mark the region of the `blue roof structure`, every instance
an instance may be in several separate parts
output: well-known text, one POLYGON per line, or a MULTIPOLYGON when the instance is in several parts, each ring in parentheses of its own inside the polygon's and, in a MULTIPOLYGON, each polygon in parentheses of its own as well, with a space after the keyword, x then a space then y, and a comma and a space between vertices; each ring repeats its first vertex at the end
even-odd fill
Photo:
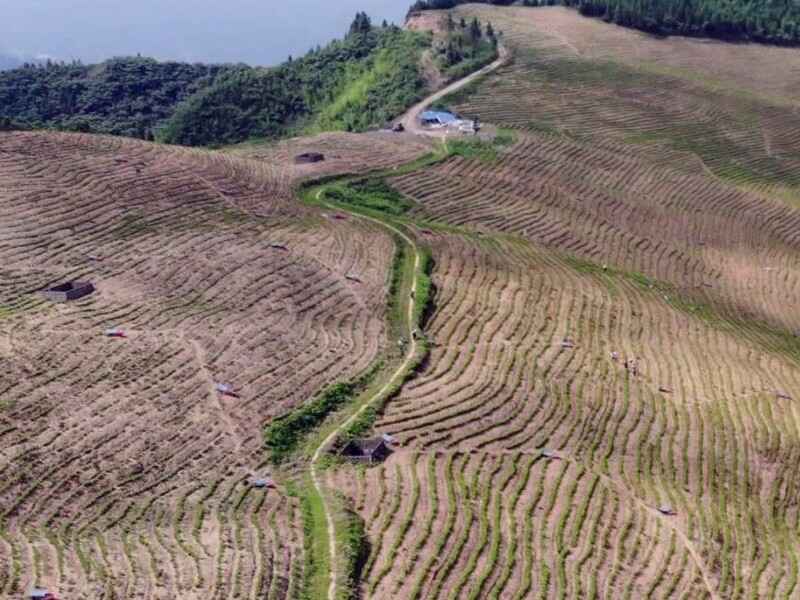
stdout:
POLYGON ((431 111, 424 111, 421 116, 422 121, 427 122, 432 122, 437 121, 442 124, 448 124, 453 122, 457 120, 456 116, 449 112, 443 111, 431 111))

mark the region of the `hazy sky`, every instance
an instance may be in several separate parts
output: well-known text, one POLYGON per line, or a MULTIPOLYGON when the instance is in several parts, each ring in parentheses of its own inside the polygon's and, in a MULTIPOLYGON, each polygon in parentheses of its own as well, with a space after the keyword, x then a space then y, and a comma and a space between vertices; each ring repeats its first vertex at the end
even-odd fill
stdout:
POLYGON ((364 10, 377 21, 385 19, 401 24, 411 0, 0 0, 0 51, 29 56, 49 56, 62 60, 77 58, 87 62, 96 62, 112 56, 140 54, 163 59, 210 62, 244 62, 252 64, 273 64, 286 58, 289 54, 300 55, 313 46, 341 36, 357 11, 364 10))

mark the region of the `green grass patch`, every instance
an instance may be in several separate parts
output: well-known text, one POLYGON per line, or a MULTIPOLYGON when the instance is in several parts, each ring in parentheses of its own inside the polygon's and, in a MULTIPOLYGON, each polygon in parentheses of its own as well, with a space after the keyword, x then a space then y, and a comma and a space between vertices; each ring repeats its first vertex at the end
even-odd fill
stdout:
POLYGON ((391 187, 382 178, 368 178, 358 180, 335 183, 325 187, 321 198, 326 201, 362 208, 394 216, 402 215, 413 207, 414 203, 391 187))
POLYGON ((303 526, 304 552, 303 586, 299 597, 303 600, 318 600, 327 596, 330 568, 330 562, 327 525, 323 500, 314 486, 311 478, 307 477, 302 483, 287 489, 287 493, 300 498, 300 503, 303 526))
POLYGON ((510 146, 517 142, 517 136, 516 132, 510 129, 504 128, 499 128, 496 136, 493 141, 493 144, 497 147, 501 148, 510 146))
POLYGON ((498 158, 498 153, 497 148, 493 143, 484 141, 476 138, 467 138, 463 139, 456 139, 448 141, 447 146, 451 156, 460 156, 469 159, 476 159, 485 162, 496 162, 498 158))
MULTIPOLYGON (((337 591, 337 600, 356 600, 359 596, 358 591, 361 575, 370 553, 370 547, 364 521, 357 513, 348 507, 344 506, 340 517, 336 525, 336 533, 337 547, 342 554, 342 561, 343 573, 342 582, 337 591)), ((344 504, 344 498, 339 500, 344 504)))
POLYGON ((353 399, 370 384, 383 366, 382 362, 378 361, 367 371, 359 377, 350 381, 337 383, 326 388, 319 396, 289 413, 272 421, 265 430, 265 444, 269 452, 271 462, 276 465, 285 461, 293 452, 297 450, 304 436, 322 424, 326 417, 353 399))

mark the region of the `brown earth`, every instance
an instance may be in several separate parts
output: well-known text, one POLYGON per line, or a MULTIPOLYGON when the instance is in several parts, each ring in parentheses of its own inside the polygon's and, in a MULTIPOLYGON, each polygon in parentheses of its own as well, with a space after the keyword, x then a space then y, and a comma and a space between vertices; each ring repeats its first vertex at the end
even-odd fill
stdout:
MULTIPOLYGON (((800 64, 800 51, 679 39, 658 40, 557 9, 504 8, 473 5, 457 9, 502 28, 512 61, 450 99, 458 111, 513 130, 516 141, 493 158, 453 158, 425 171, 389 180, 417 205, 413 215, 427 223, 418 233, 434 254, 435 310, 426 328, 432 351, 424 368, 387 407, 376 429, 398 437, 399 447, 383 467, 365 471, 366 490, 378 485, 379 472, 416 470, 420 497, 411 516, 399 508, 388 525, 363 510, 372 543, 380 547, 361 588, 366 598, 689 598, 795 597, 798 584, 794 568, 800 549, 793 532, 800 519, 796 494, 800 368, 796 222, 798 215, 797 93, 800 72, 775 66, 800 64), (561 459, 547 461, 540 449, 556 449, 561 459), (657 511, 664 504, 677 511, 673 517, 657 511)), ((411 477, 384 482, 381 499, 404 495, 402 507, 410 507, 411 477)), ((346 469, 336 479, 347 490, 346 469)))
MULTIPOLYGON (((383 347, 386 277, 393 251, 392 240, 379 228, 358 221, 326 219, 296 202, 291 187, 302 175, 280 158, 264 162, 104 137, 39 133, 0 134, 0 255, 3 265, 0 280, 2 359, 0 394, 3 400, 0 460, 0 504, 5 522, 0 554, 0 596, 15 597, 34 584, 44 585, 69 598, 126 597, 295 597, 302 577, 302 548, 298 506, 281 490, 257 491, 246 483, 252 475, 265 473, 262 432, 268 421, 313 396, 320 388, 364 370, 383 347), (71 279, 91 280, 98 291, 75 303, 51 305, 34 292, 47 284, 71 279), (214 382, 234 383, 239 397, 220 396, 214 382), (124 339, 105 338, 104 329, 121 326, 129 335, 124 339)), ((423 143, 385 145, 385 150, 366 153, 360 139, 335 135, 322 143, 334 157, 323 172, 389 165, 424 152, 423 143)))

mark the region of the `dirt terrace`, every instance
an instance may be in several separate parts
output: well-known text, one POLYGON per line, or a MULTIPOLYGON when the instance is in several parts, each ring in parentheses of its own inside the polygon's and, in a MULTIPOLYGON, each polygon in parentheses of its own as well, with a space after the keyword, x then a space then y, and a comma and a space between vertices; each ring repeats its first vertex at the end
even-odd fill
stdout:
POLYGON ((390 238, 375 226, 316 215, 296 203, 290 189, 296 175, 279 164, 93 136, 18 133, 0 135, 0 296, 1 416, 0 497, 5 526, 0 545, 0 595, 13 597, 37 582, 69 598, 254 597, 294 597, 303 570, 298 507, 283 491, 260 491, 246 485, 250 475, 264 472, 261 433, 267 421, 310 397, 325 385, 357 373, 369 365, 383 346, 386 275, 394 249, 390 238), (98 292, 76 303, 51 306, 32 293, 46 283, 70 279, 93 280, 98 292), (240 397, 220 396, 213 387, 216 382, 234 383, 240 397), (121 327, 129 334, 125 340, 103 337, 108 327, 121 327))
POLYGON ((437 307, 427 330, 433 348, 426 368, 387 408, 378 428, 399 438, 399 448, 385 465, 364 472, 346 467, 330 475, 333 486, 348 491, 369 528, 373 551, 365 572, 364 597, 469 598, 587 597, 592 589, 604 597, 729 597, 737 590, 776 591, 778 597, 791 597, 797 583, 791 568, 800 547, 783 534, 798 524, 797 495, 790 483, 797 476, 798 404, 800 380, 794 359, 771 349, 761 337, 697 317, 636 280, 586 269, 573 259, 521 241, 441 234, 427 237, 436 258, 437 307), (664 516, 656 509, 664 504, 675 508, 677 516, 664 516), (556 449, 561 459, 546 460, 540 449, 556 449), (635 372, 624 363, 635 359, 635 372))

